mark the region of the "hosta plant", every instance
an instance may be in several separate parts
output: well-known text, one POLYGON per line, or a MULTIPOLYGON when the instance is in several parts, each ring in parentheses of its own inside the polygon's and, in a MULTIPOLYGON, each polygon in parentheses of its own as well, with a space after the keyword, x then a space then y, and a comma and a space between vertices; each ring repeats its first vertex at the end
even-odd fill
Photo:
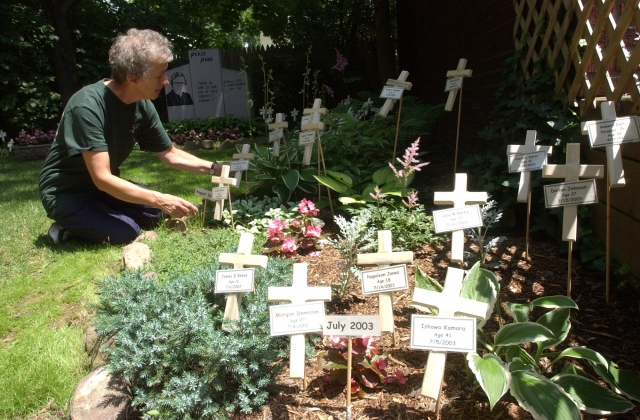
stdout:
POLYGON ((529 303, 506 303, 514 322, 501 327, 492 339, 485 335, 486 341, 481 340, 488 351, 481 355, 474 353, 467 354, 467 362, 479 385, 486 393, 492 408, 507 391, 516 399, 521 407, 531 413, 535 419, 548 420, 573 420, 581 418, 581 411, 599 415, 623 413, 634 407, 630 400, 640 401, 640 379, 630 371, 618 368, 616 364, 608 361, 599 353, 584 347, 569 347, 559 352, 549 351, 565 341, 570 329, 570 309, 578 309, 574 301, 564 296, 550 296, 536 299, 529 303), (551 372, 553 365, 566 358, 581 359, 591 364, 594 373, 590 374, 569 363, 557 375, 551 372), (529 321, 530 312, 535 308, 550 309, 535 321, 529 321), (536 354, 530 355, 524 348, 536 344, 536 354), (602 386, 603 382, 608 384, 610 388, 602 386), (548 359, 552 362, 544 363, 548 359))

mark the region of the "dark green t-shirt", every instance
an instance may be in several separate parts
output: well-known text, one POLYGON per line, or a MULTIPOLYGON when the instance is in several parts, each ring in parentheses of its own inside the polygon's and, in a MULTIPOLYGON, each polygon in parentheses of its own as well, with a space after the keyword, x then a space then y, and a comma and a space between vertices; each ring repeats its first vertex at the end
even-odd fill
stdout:
POLYGON ((170 148, 172 144, 162 125, 156 110, 150 100, 143 100, 130 104, 123 103, 102 81, 87 86, 72 96, 66 106, 53 143, 39 176, 39 184, 41 199, 48 216, 53 218, 59 214, 61 210, 79 201, 95 196, 100 193, 93 182, 82 157, 83 151, 108 151, 112 175, 120 176, 119 167, 129 155, 137 141, 142 151, 161 152, 170 148))

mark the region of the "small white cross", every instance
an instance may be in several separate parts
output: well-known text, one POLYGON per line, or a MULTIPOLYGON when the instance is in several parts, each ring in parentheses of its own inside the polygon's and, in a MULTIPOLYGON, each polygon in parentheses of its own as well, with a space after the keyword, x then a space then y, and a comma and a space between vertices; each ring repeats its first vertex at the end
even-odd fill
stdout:
POLYGON ((270 118, 272 115, 274 110, 273 110, 271 106, 267 109, 267 114, 270 118))
MULTIPOLYGON (((229 177, 230 169, 230 165, 224 164, 226 165, 222 165, 221 176, 212 176, 212 183, 217 183, 219 188, 228 185, 236 187, 238 186, 239 182, 237 179, 229 177)), ((216 200, 216 205, 214 213, 214 220, 222 220, 222 212, 224 205, 224 199, 222 200, 216 200)))
POLYGON ((265 121, 268 125, 269 124, 272 122, 272 119, 270 115, 269 117, 265 119, 265 121))
POLYGON ((21 138, 22 137, 26 136, 26 131, 23 129, 22 129, 19 134, 20 134, 21 138))
POLYGON ((0 131, 0 138, 2 138, 2 142, 4 143, 6 135, 6 132, 5 132, 1 130, 0 131))
POLYGON ((14 145, 14 141, 13 139, 9 139, 11 140, 9 141, 7 146, 9 151, 10 152, 11 152, 14 145))
MULTIPOLYGON (((524 146, 518 145, 508 145, 507 155, 518 154, 527 154, 536 152, 545 151, 549 156, 552 152, 552 146, 535 146, 537 135, 536 130, 527 130, 527 132, 524 146)), ((522 171, 520 177, 520 182, 518 192, 517 201, 525 203, 528 201, 529 193, 531 186, 531 171, 522 171)))
POLYGON ((373 101, 369 97, 367 101, 363 103, 363 105, 361 109, 362 112, 365 117, 367 116, 370 108, 373 103, 373 101))
POLYGON ((294 123, 295 122, 297 117, 298 114, 299 116, 299 112, 295 107, 293 111, 292 110, 290 114, 293 118, 294 123))
MULTIPOLYGON (((390 86, 394 86, 401 87, 405 90, 410 90, 413 85, 405 80, 408 78, 409 73, 406 71, 402 71, 398 78, 399 79, 388 79, 386 85, 390 86)), ((379 109, 379 116, 386 117, 396 101, 395 99, 387 98, 382 108, 379 109)), ((371 112, 374 112, 373 108, 371 112)))
MULTIPOLYGON (((320 122, 320 115, 327 112, 326 108, 321 108, 322 100, 319 98, 315 98, 312 108, 303 109, 303 115, 310 115, 311 117, 310 122, 301 125, 301 133, 306 131, 313 130, 319 135, 324 128, 324 123, 320 122)), ((313 148, 313 143, 304 145, 304 148, 302 162, 303 165, 310 165, 313 148)))
MULTIPOLYGON (((274 124, 269 124, 267 128, 271 131, 276 130, 280 128, 288 128, 288 122, 284 122, 284 114, 280 113, 276 113, 276 120, 274 124)), ((279 156, 280 150, 280 139, 275 139, 273 143, 273 149, 272 154, 275 156, 279 156)))
POLYGON ((260 110, 260 112, 259 112, 262 117, 264 118, 265 116, 265 110, 264 105, 260 110))
MULTIPOLYGON (((252 160, 254 159, 254 155, 253 153, 249 153, 250 151, 250 145, 245 143, 242 147, 241 152, 237 154, 233 154, 232 157, 233 160, 252 160)), ((234 178, 238 181, 238 184, 241 180, 242 174, 242 171, 236 171, 234 178)))
MULTIPOLYGON (((446 77, 449 78, 457 77, 461 76, 466 77, 471 77, 473 71, 469 69, 465 69, 467 62, 465 58, 460 59, 456 70, 450 71, 447 72, 446 77)), ((453 107, 457 95, 458 89, 454 89, 449 91, 449 95, 444 109, 446 111, 452 111, 453 107)))

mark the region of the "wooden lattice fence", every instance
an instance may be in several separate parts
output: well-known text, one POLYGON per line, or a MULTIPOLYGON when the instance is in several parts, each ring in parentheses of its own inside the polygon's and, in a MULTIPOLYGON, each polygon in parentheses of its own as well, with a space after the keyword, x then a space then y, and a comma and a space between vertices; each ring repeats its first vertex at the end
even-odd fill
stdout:
POLYGON ((634 103, 631 112, 640 113, 640 49, 634 49, 640 35, 635 29, 640 26, 639 0, 513 0, 517 17, 514 29, 514 39, 518 49, 524 42, 528 48, 526 57, 520 62, 527 76, 534 72, 534 64, 541 56, 552 67, 558 59, 561 65, 557 73, 556 93, 566 93, 566 105, 575 106, 583 99, 585 108, 595 108, 597 97, 605 97, 611 101, 619 102, 623 95, 629 95, 634 103))

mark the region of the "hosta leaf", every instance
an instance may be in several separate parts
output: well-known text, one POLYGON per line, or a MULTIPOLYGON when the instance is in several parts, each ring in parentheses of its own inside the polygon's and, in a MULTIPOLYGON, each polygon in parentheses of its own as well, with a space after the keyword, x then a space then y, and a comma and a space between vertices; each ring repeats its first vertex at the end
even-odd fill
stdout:
POLYGON ((387 176, 388 178, 389 174, 393 175, 393 172, 389 166, 386 166, 379 169, 373 173, 372 177, 372 181, 376 184, 378 185, 382 185, 386 184, 387 176))
POLYGON ((636 401, 640 401, 640 378, 630 371, 618 368, 616 364, 612 362, 609 363, 608 370, 602 365, 590 362, 594 369, 615 391, 624 395, 636 401))
MULTIPOLYGON (((564 374, 568 374, 581 376, 587 378, 588 378, 588 375, 581 369, 574 365, 570 363, 566 363, 563 368, 561 372, 558 376, 564 374)), ((555 377, 553 377, 552 379, 553 381, 555 377)))
POLYGON ((317 181, 323 185, 332 189, 333 190, 343 194, 349 192, 349 186, 331 177, 322 175, 314 175, 314 177, 317 181))
POLYGON ((536 322, 550 329, 554 334, 554 339, 538 343, 538 345, 545 349, 555 346, 563 341, 567 336, 571 326, 569 319, 570 309, 566 308, 562 309, 556 309, 548 312, 538 319, 536 322))
POLYGON ((581 410, 591 414, 605 415, 623 413, 631 410, 634 406, 631 402, 619 396, 610 390, 601 386, 593 380, 581 376, 570 374, 562 374, 554 377, 552 381, 564 389, 576 403, 581 410))
POLYGON ((557 296, 549 296, 538 298, 532 301, 531 304, 535 306, 554 309, 559 308, 565 308, 578 309, 578 307, 574 301, 568 297, 559 295, 557 296))
POLYGON ((294 191, 298 185, 300 177, 298 171, 293 169, 288 169, 283 171, 281 177, 287 187, 290 191, 294 191))
POLYGON ((498 292, 495 287, 497 283, 497 277, 494 282, 491 278, 496 277, 495 274, 487 270, 480 268, 480 262, 477 262, 469 271, 465 278, 460 295, 463 297, 485 303, 488 305, 484 319, 477 324, 480 329, 492 313, 497 298, 498 292))
POLYGON ((531 413, 536 420, 581 420, 580 412, 576 404, 562 388, 544 377, 532 372, 522 371, 512 372, 510 391, 522 408, 531 413))
POLYGON ((510 362, 518 357, 523 363, 530 365, 538 370, 537 364, 532 356, 523 349, 516 345, 511 345, 508 349, 505 355, 507 361, 510 362))
POLYGON ((516 357, 508 364, 508 368, 509 372, 524 371, 532 371, 536 370, 534 365, 527 363, 520 359, 521 358, 516 357))
POLYGON ((353 184, 352 178, 346 174, 340 172, 328 170, 327 174, 345 184, 350 188, 353 184))
MULTIPOLYGON (((416 283, 416 287, 441 293, 443 288, 439 283, 424 272, 421 268, 416 266, 416 273, 415 277, 416 283)), ((435 308, 429 308, 426 306, 413 302, 408 302, 407 306, 412 306, 424 312, 429 313, 436 315, 438 314, 438 310, 435 308)))
POLYGON ((510 374, 499 357, 492 354, 485 354, 483 358, 474 353, 468 353, 466 357, 470 368, 475 375, 478 382, 487 395, 490 403, 490 409, 492 409, 497 401, 506 393, 509 388, 510 382, 510 374))
POLYGON ((533 305, 529 304, 523 304, 519 303, 507 302, 506 305, 508 310, 510 314, 513 318, 515 322, 524 322, 528 321, 529 314, 533 308, 533 305))
POLYGON ((360 200, 353 197, 349 197, 343 196, 344 197, 339 197, 338 199, 341 203, 345 205, 356 204, 365 204, 367 203, 363 200, 360 200))
POLYGON ((494 346, 503 346, 518 345, 533 342, 538 342, 548 340, 554 338, 553 332, 544 326, 534 322, 530 322, 526 322, 514 323, 503 326, 496 334, 494 341, 494 346))
POLYGON ((564 350, 553 360, 552 364, 556 363, 559 360, 564 357, 569 357, 589 360, 593 364, 600 364, 606 367, 608 363, 606 359, 596 351, 589 349, 585 347, 572 347, 564 350))
POLYGON ((276 184, 272 186, 272 190, 278 197, 282 202, 287 202, 289 199, 291 192, 285 185, 281 184, 276 184))

